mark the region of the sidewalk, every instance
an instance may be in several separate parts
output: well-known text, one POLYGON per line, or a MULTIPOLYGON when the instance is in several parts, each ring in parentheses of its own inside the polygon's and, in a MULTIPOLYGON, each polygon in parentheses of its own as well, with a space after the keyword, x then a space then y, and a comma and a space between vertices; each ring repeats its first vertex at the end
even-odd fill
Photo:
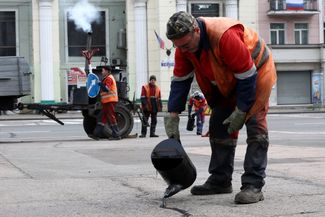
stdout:
MULTIPOLYGON (((278 106, 271 106, 269 109, 269 114, 280 114, 301 113, 325 113, 325 107, 322 107, 310 105, 287 105, 283 106, 282 105, 278 106)), ((22 112, 18 110, 16 111, 7 111, 5 115, 0 115, 0 120, 17 120, 22 119, 29 120, 46 119, 50 119, 44 115, 40 114, 36 114, 35 111, 22 112)), ((56 117, 59 119, 81 119, 83 118, 81 112, 82 111, 66 111, 68 112, 60 113, 55 113, 56 117)), ((165 112, 160 112, 157 116, 161 116, 165 115, 165 112)), ((186 111, 181 114, 183 115, 187 115, 186 111)))
POLYGON ((270 106, 269 111, 270 114, 291 113, 315 113, 320 112, 324 113, 325 112, 325 108, 324 106, 309 104, 311 105, 284 105, 270 106))

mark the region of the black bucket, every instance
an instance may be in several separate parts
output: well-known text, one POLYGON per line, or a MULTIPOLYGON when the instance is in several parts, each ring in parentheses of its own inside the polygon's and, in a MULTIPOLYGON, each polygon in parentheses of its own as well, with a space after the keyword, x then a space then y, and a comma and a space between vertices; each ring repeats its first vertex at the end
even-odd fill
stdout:
POLYGON ((157 145, 152 152, 151 157, 152 163, 159 173, 169 186, 166 190, 165 197, 169 197, 175 194, 179 191, 187 188, 193 184, 196 178, 196 169, 183 148, 181 144, 178 140, 172 139, 166 139, 157 145), (166 192, 171 191, 173 192, 166 192))
POLYGON ((186 130, 191 131, 193 131, 194 127, 195 120, 195 116, 194 115, 190 115, 192 116, 189 116, 187 124, 186 130))

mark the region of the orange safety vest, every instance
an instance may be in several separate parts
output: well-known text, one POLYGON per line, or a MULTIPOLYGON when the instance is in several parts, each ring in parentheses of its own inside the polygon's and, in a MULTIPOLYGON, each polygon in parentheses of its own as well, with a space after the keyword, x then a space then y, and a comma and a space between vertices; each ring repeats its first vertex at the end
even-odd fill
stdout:
POLYGON ((193 103, 195 110, 196 111, 200 109, 201 108, 203 108, 205 111, 207 104, 205 99, 200 99, 198 100, 194 98, 191 99, 193 99, 193 103))
POLYGON ((154 98, 156 99, 157 107, 158 111, 161 111, 161 107, 159 102, 157 101, 159 101, 161 96, 160 95, 160 89, 156 84, 155 87, 155 94, 154 96, 150 96, 150 85, 148 84, 143 86, 145 90, 146 99, 149 112, 150 111, 152 111, 152 107, 150 98, 154 98))
POLYGON ((107 92, 102 91, 100 92, 101 98, 101 103, 118 102, 118 98, 117 87, 116 82, 112 74, 108 74, 110 75, 106 76, 102 82, 102 83, 108 87, 109 91, 107 92), (108 79, 112 80, 112 81, 111 85, 109 85, 108 79))
MULTIPOLYGON (((209 17, 199 17, 205 23, 207 35, 208 36, 211 49, 206 52, 202 52, 201 59, 206 59, 209 64, 203 64, 199 62, 195 56, 195 54, 187 52, 186 55, 192 63, 195 68, 195 76, 200 87, 205 96, 208 100, 214 97, 213 95, 211 84, 217 86, 223 96, 227 97, 231 95, 236 86, 236 79, 233 72, 229 70, 219 57, 220 56, 219 43, 221 38, 225 31, 226 31, 233 26, 240 25, 244 28, 244 42, 249 51, 257 69, 256 92, 256 99, 248 113, 247 119, 254 114, 268 106, 268 101, 271 93, 272 87, 275 83, 277 77, 275 67, 270 50, 267 47, 264 41, 258 37, 258 34, 254 31, 235 20, 230 18, 222 17, 213 18, 209 17), (211 81, 204 76, 204 72, 211 69, 215 80, 211 81), (202 55, 206 55, 206 58, 202 58, 202 55)), ((182 70, 182 61, 180 61, 179 69, 182 70)))

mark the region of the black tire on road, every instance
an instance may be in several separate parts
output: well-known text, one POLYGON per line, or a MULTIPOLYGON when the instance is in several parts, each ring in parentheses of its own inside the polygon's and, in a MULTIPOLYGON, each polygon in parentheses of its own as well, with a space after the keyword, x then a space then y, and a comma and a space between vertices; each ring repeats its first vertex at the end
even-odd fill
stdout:
POLYGON ((83 127, 85 131, 87 134, 88 135, 92 135, 97 123, 97 119, 94 117, 90 116, 86 114, 84 114, 83 125, 83 127))

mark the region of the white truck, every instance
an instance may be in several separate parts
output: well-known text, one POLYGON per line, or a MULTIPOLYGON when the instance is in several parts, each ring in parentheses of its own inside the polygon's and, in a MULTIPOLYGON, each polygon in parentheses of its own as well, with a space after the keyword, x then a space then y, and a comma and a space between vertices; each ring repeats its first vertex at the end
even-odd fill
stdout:
POLYGON ((31 72, 29 66, 24 57, 10 56, 0 57, 0 110, 12 110, 16 108, 17 100, 18 98, 23 96, 30 95, 31 91, 31 78, 30 80, 31 72))

